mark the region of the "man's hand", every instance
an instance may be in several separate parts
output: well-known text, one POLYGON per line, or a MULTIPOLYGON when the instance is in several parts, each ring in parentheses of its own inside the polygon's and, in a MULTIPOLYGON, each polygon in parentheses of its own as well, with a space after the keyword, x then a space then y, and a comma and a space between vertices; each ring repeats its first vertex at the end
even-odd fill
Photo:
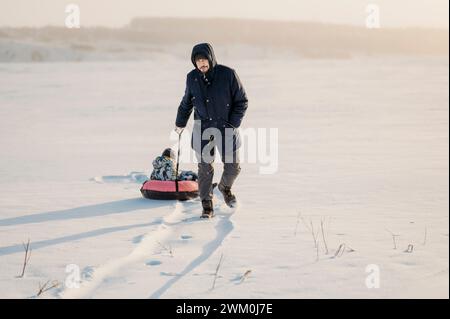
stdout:
POLYGON ((184 128, 178 127, 176 126, 174 130, 179 136, 182 132, 183 132, 184 128))

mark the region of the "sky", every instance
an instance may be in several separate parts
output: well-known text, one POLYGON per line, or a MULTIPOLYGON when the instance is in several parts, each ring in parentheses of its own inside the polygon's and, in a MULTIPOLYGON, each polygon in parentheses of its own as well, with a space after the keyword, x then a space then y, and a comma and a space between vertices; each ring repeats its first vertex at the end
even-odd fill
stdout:
POLYGON ((221 17, 278 20, 311 21, 329 23, 347 24, 364 26, 368 14, 366 10, 367 5, 372 4, 379 5, 380 27, 434 27, 448 29, 449 22, 449 0, 313 0, 207 0, 61 0, 0 0, 0 26, 40 26, 47 25, 64 26, 66 5, 73 3, 79 5, 81 26, 99 26, 120 27, 125 25, 135 16, 170 17, 221 17))

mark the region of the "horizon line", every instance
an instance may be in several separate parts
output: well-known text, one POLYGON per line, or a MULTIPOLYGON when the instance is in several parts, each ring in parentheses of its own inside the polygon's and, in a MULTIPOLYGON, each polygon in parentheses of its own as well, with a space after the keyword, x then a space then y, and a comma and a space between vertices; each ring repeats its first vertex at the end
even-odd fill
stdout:
MULTIPOLYGON (((171 20, 219 20, 240 21, 257 22, 274 23, 297 24, 313 24, 327 26, 334 26, 367 29, 363 24, 359 24, 317 21, 307 20, 280 19, 260 18, 230 17, 223 16, 209 17, 199 17, 177 16, 135 16, 125 24, 115 26, 113 25, 103 25, 89 24, 85 26, 81 25, 81 28, 87 28, 85 29, 95 28, 118 29, 124 29, 128 28, 133 20, 138 19, 148 19, 171 20)), ((449 28, 444 27, 432 26, 411 25, 409 26, 391 26, 381 27, 375 30, 387 29, 390 30, 416 30, 439 31, 449 32, 449 28)), ((61 25, 53 24, 29 25, 16 26, 6 25, 0 25, 0 29, 12 29, 27 28, 31 29, 52 28, 66 28, 62 21, 61 25)))

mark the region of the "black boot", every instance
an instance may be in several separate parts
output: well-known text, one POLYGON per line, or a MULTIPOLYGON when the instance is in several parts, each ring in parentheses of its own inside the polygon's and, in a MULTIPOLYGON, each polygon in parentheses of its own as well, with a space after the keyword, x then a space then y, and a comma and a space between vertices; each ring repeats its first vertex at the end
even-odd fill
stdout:
POLYGON ((212 200, 202 200, 202 204, 203 210, 201 217, 202 218, 209 218, 214 217, 213 203, 212 200))
POLYGON ((231 193, 231 188, 226 186, 221 186, 219 183, 219 190, 223 195, 226 205, 232 208, 236 206, 237 201, 235 195, 231 193))

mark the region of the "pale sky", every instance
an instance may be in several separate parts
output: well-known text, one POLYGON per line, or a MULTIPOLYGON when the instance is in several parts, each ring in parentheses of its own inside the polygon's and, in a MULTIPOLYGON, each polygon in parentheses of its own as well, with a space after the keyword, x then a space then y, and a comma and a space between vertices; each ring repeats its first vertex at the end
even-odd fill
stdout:
POLYGON ((380 9, 380 19, 381 27, 407 27, 411 26, 449 28, 449 0, 316 0, 163 0, 31 0, 0 0, 0 26, 39 26, 48 25, 63 26, 66 15, 65 10, 66 5, 72 3, 79 5, 81 14, 81 26, 91 26, 96 25, 118 27, 125 25, 134 17, 139 16, 174 17, 225 17, 285 20, 312 21, 330 23, 348 24, 364 26, 367 14, 366 9, 367 4, 377 4, 380 9))

